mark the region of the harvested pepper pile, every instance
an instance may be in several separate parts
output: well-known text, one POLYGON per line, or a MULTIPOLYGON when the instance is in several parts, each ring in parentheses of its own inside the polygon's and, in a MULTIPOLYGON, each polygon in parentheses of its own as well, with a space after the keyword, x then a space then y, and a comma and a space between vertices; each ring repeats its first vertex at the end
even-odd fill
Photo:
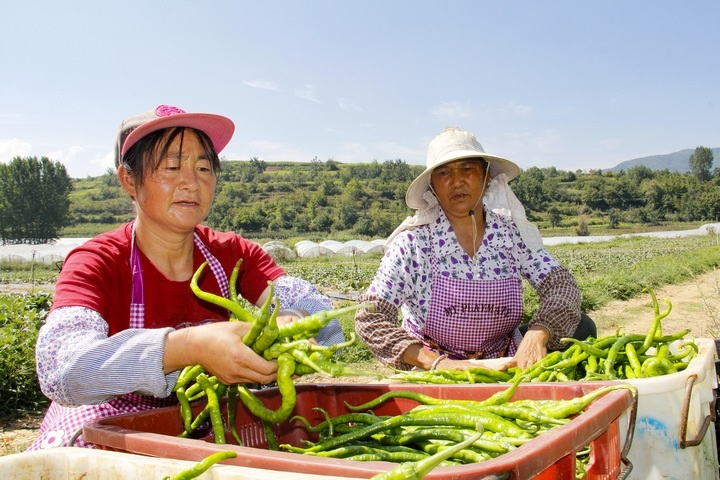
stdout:
POLYGON ((446 370, 398 372, 390 378, 406 383, 447 384, 468 383, 495 383, 510 382, 519 375, 531 382, 580 381, 592 380, 599 381, 646 378, 670 374, 684 370, 698 353, 698 347, 694 341, 686 338, 691 329, 686 329, 672 335, 662 335, 662 320, 670 314, 672 307, 670 300, 664 299, 667 307, 663 312, 653 290, 648 290, 652 298, 654 317, 647 333, 625 333, 621 330, 612 335, 599 338, 589 337, 583 341, 571 338, 562 339, 571 345, 565 350, 551 352, 535 364, 524 370, 512 368, 504 372, 482 367, 472 368, 466 371, 458 370, 446 370))

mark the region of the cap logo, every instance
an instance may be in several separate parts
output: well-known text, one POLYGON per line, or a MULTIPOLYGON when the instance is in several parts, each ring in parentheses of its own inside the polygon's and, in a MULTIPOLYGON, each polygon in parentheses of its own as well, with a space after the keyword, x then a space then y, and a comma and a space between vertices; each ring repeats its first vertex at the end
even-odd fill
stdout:
POLYGON ((186 113, 185 111, 179 108, 174 106, 164 105, 159 105, 155 110, 155 114, 159 117, 163 117, 186 113))

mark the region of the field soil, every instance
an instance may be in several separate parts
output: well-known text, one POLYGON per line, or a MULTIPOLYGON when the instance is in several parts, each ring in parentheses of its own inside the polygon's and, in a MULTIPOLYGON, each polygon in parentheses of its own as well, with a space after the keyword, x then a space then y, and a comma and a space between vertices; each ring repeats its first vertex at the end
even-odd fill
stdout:
MULTIPOLYGON (((720 338, 720 272, 714 271, 690 280, 682 284, 670 285, 658 289, 654 292, 660 303, 660 310, 664 312, 667 308, 666 298, 672 303, 672 310, 663 321, 663 332, 667 334, 675 333, 687 328, 691 329, 691 335, 700 338, 720 338)), ((598 336, 612 334, 619 328, 623 328, 626 333, 646 333, 654 317, 653 303, 650 294, 646 293, 626 301, 614 301, 599 310, 589 313, 598 326, 598 336)), ((26 416, 0 425, 0 456, 21 452, 29 445, 36 436, 41 419, 41 415, 26 415, 26 416)), ((369 376, 345 377, 338 379, 331 379, 318 375, 307 375, 300 378, 298 383, 316 383, 332 381, 347 383, 369 383, 378 381, 377 377, 369 376)), ((379 364, 364 365, 350 366, 373 371, 387 376, 391 371, 379 364)), ((23 292, 22 286, 14 285, 0 285, 0 294, 23 292)))

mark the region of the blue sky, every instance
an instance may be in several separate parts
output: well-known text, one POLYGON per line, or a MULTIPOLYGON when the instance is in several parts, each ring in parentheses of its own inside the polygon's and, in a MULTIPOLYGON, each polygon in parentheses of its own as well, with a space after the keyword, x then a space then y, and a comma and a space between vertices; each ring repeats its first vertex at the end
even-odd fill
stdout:
POLYGON ((720 148, 720 2, 715 0, 493 1, 480 0, 244 1, 127 0, 123 1, 5 1, 0 11, 0 162, 18 156, 47 156, 64 164, 73 178, 100 175, 113 166, 112 147, 120 120, 164 103, 190 110, 225 114, 236 123, 236 135, 221 156, 229 160, 304 161, 332 159, 348 163, 401 159, 411 164, 424 164, 428 142, 446 126, 460 126, 475 133, 487 152, 513 159, 521 168, 554 166, 564 170, 609 168, 625 160, 701 146, 720 148))

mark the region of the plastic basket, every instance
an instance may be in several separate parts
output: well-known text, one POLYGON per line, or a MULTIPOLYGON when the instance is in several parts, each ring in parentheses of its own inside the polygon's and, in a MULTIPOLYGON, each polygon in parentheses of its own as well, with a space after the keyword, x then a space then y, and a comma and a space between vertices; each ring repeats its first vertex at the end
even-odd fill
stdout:
MULTIPOLYGON (((261 422, 247 411, 242 403, 238 403, 236 426, 244 446, 213 444, 209 425, 197 434, 202 438, 192 439, 176 437, 184 430, 178 407, 171 407, 95 420, 84 427, 83 438, 99 448, 169 458, 197 461, 214 452, 231 448, 238 452, 238 457, 224 463, 249 467, 310 474, 365 478, 392 469, 396 464, 385 462, 359 462, 351 460, 327 458, 269 450, 261 422)), ((431 479, 450 478, 575 479, 575 454, 591 444, 593 453, 587 468, 588 480, 623 478, 633 466, 623 457, 632 441, 634 422, 627 422, 626 446, 621 445, 621 416, 634 418, 636 404, 629 390, 623 389, 610 392, 591 403, 584 412, 566 424, 542 435, 513 451, 491 460, 474 464, 435 468, 426 478, 431 479)), ((315 425, 325 418, 312 408, 320 406, 332 416, 347 413, 345 401, 354 406, 368 401, 390 390, 412 390, 439 398, 484 400, 497 391, 506 389, 508 385, 374 385, 334 384, 330 385, 297 385, 297 404, 293 414, 303 416, 315 425)), ((573 384, 521 384, 512 399, 574 399, 607 383, 586 382, 573 384)), ((316 440, 299 421, 276 424, 274 430, 279 443, 303 446, 303 440, 316 440)), ((418 404, 408 399, 394 399, 373 410, 378 415, 395 415, 406 412, 418 404)), ((276 388, 256 392, 271 410, 279 406, 280 398, 276 388)), ((195 415, 205 406, 203 402, 193 405, 195 415)))

